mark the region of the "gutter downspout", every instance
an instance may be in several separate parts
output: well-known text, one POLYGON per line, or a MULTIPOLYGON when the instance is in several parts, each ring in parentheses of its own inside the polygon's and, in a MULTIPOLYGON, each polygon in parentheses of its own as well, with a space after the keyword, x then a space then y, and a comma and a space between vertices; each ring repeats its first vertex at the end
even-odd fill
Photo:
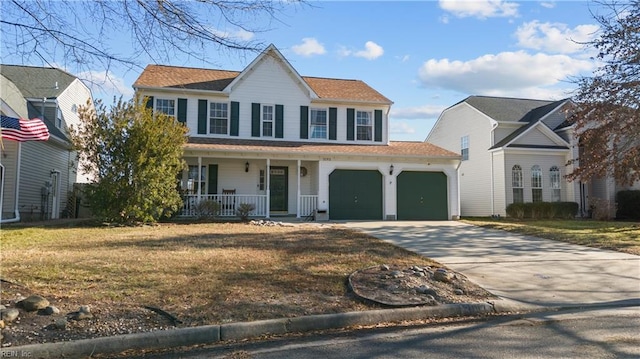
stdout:
MULTIPOLYGON (((491 179, 491 187, 490 191, 491 201, 491 216, 495 215, 495 195, 494 190, 495 186, 494 179, 494 152, 490 152, 491 158, 491 169, 490 173, 491 179)), ((493 135, 494 131, 498 126, 498 122, 494 122, 494 123, 491 130, 489 135, 490 137, 490 145, 493 146, 493 142, 494 137, 493 135)))
POLYGON ((460 175, 459 168, 461 167, 462 161, 463 160, 460 160, 456 168, 457 184, 457 205, 458 211, 457 220, 461 219, 461 206, 460 201, 461 197, 460 190, 460 175))

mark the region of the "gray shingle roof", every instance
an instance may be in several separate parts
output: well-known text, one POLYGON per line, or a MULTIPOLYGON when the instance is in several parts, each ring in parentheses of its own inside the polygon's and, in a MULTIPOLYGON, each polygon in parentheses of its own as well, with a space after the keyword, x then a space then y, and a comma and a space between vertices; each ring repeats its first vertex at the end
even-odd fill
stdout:
POLYGON ((467 103, 491 118, 497 121, 516 121, 529 122, 538 118, 549 112, 553 108, 546 110, 543 115, 541 109, 554 103, 553 101, 511 98, 480 96, 470 96, 463 101, 467 103))
POLYGON ((0 73, 13 82, 22 93, 25 98, 56 98, 77 78, 74 76, 57 68, 38 67, 14 65, 8 65, 2 64, 0 67, 0 73))

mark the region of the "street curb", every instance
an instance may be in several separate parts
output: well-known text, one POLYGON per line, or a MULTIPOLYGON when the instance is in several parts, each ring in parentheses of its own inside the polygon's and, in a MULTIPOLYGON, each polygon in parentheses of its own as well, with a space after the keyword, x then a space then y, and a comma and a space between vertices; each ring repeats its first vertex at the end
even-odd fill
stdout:
POLYGON ((427 306, 315 315, 298 317, 183 328, 64 342, 37 344, 14 347, 1 348, 0 357, 5 358, 11 357, 16 358, 25 357, 42 359, 59 358, 84 358, 99 354, 116 354, 127 350, 154 349, 162 349, 201 344, 212 344, 222 341, 256 338, 260 336, 343 328, 354 326, 425 319, 435 319, 489 314, 512 313, 525 313, 592 308, 631 307, 640 306, 640 299, 624 300, 606 303, 602 303, 556 306, 544 306, 523 303, 502 298, 498 300, 481 303, 448 304, 431 307, 427 306))
POLYGON ((25 357, 42 359, 65 358, 84 358, 99 354, 114 354, 133 349, 157 349, 206 344, 213 344, 220 341, 255 338, 260 336, 343 328, 351 326, 376 324, 386 322, 397 322, 422 319, 468 316, 495 313, 495 303, 466 303, 462 304, 449 304, 430 307, 415 307, 315 315, 282 319, 277 319, 202 326, 114 336, 63 342, 36 344, 13 347, 1 348, 0 357, 25 357))

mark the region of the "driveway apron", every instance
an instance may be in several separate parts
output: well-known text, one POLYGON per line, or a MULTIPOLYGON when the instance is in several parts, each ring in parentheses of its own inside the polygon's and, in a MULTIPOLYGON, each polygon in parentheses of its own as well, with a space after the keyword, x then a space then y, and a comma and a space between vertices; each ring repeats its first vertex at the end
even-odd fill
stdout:
POLYGON ((464 274, 467 278, 500 297, 523 303, 546 306, 590 304, 614 305, 623 301, 640 300, 640 256, 570 244, 562 242, 515 234, 503 231, 487 229, 455 221, 437 222, 398 222, 353 222, 343 223, 347 227, 358 230, 435 260, 455 271, 464 274))

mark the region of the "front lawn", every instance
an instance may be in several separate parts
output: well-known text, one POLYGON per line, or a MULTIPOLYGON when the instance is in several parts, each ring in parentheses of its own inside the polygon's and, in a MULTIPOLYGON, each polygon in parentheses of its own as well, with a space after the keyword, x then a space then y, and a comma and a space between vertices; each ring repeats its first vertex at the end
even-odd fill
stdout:
POLYGON ((490 218, 463 218, 464 222, 479 226, 497 229, 529 235, 599 248, 609 249, 633 254, 640 255, 640 223, 636 222, 603 221, 585 220, 517 220, 509 218, 494 219, 490 218))
MULTIPOLYGON (((437 264, 425 258, 361 233, 339 227, 304 225, 292 227, 264 226, 236 223, 217 223, 213 224, 164 224, 155 226, 129 227, 28 228, 22 227, 4 227, 0 241, 2 252, 1 279, 23 286, 22 295, 33 293, 50 299, 63 310, 77 310, 76 305, 90 305, 97 310, 139 308, 144 305, 160 308, 175 315, 187 326, 222 323, 372 309, 371 305, 355 299, 347 290, 346 279, 353 271, 374 265, 389 264, 428 266, 437 264)), ((3 289, 3 301, 12 297, 3 289)))

